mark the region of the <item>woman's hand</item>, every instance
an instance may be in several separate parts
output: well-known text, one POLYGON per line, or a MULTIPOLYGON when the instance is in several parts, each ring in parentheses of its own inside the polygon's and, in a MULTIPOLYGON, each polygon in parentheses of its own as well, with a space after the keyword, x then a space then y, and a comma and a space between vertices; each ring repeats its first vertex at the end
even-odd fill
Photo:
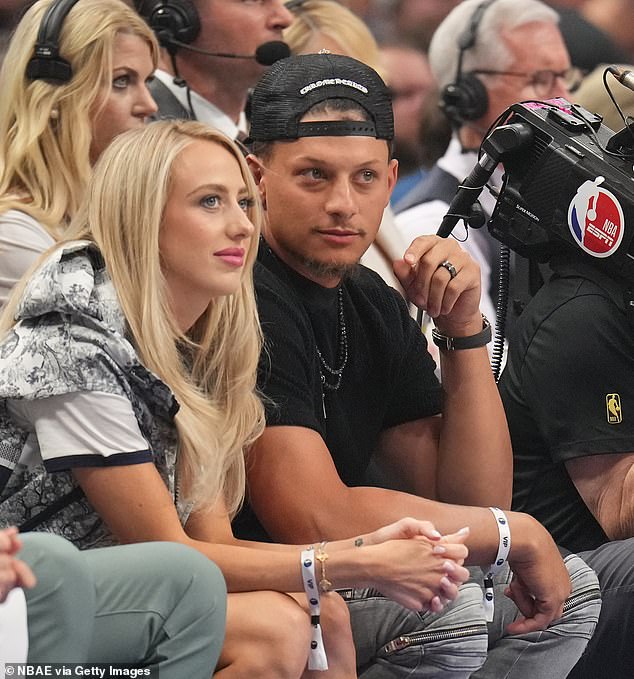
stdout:
POLYGON ((447 602, 458 597, 458 587, 469 578, 469 571, 462 566, 469 552, 464 543, 469 531, 465 529, 451 535, 441 536, 431 523, 410 518, 406 518, 364 536, 364 543, 372 553, 373 565, 370 577, 373 585, 385 596, 412 610, 431 610, 438 613, 447 602))
POLYGON ((409 517, 405 517, 393 523, 383 527, 371 533, 361 537, 362 544, 367 545, 373 545, 380 544, 389 540, 406 539, 417 537, 425 537, 432 541, 437 541, 441 540, 442 536, 430 521, 419 520, 409 517))

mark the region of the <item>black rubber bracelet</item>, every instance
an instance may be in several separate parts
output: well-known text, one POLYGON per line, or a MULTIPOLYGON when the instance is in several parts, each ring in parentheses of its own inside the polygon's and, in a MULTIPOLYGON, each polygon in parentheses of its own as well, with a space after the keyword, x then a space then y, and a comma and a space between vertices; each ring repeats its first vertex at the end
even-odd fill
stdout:
POLYGON ((491 325, 486 317, 482 314, 483 327, 482 331, 474 335, 463 337, 451 337, 441 334, 436 328, 432 329, 432 337, 433 341, 440 349, 448 351, 469 349, 478 348, 485 346, 491 341, 492 337, 491 325))

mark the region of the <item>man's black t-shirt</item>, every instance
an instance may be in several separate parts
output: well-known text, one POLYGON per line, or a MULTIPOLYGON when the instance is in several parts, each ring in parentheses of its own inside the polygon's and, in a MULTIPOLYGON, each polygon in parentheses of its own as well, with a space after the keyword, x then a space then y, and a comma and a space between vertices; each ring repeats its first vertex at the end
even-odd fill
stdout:
POLYGON ((634 452, 634 328, 627 316, 623 289, 593 269, 577 265, 557 267, 557 273, 541 288, 520 317, 515 342, 511 344, 508 361, 499 385, 510 429, 514 454, 514 490, 513 509, 530 513, 548 528, 557 543, 574 552, 591 549, 609 540, 579 495, 565 467, 566 461, 591 455, 634 452), (620 414, 614 412, 619 403, 620 414))
MULTIPOLYGON (((343 303, 348 349, 348 358, 338 391, 323 391, 317 347, 332 368, 338 365, 339 337, 339 288, 325 288, 305 278, 287 266, 262 241, 255 270, 255 280, 258 309, 265 339, 259 374, 259 388, 265 397, 267 426, 284 425, 311 428, 322 436, 332 456, 340 478, 349 486, 364 485, 368 465, 382 431, 403 423, 437 414, 441 409, 441 388, 434 373, 435 365, 427 350, 426 340, 411 317, 400 294, 387 286, 377 274, 361 265, 342 282, 343 303)), ((263 538, 247 506, 233 527, 241 537, 263 538)))

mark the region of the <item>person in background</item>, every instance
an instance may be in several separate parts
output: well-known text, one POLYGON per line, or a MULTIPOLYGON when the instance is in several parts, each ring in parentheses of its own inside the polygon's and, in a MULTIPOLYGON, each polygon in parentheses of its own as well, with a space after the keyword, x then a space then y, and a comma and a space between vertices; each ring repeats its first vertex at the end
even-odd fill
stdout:
POLYGON ((345 54, 366 63, 376 70, 381 70, 380 52, 375 39, 364 21, 344 5, 332 0, 294 0, 291 6, 294 16, 292 24, 282 32, 284 41, 288 44, 293 54, 317 53, 323 50, 338 54, 345 54))
MULTIPOLYGON (((607 91, 603 79, 603 75, 608 64, 601 64, 585 76, 574 94, 575 103, 580 104, 589 111, 601 115, 606 126, 617 132, 624 128, 625 124, 615 105, 607 91)), ((613 76, 609 75, 606 80, 610 89, 626 118, 634 116, 634 91, 620 84, 613 76)), ((625 71, 632 71, 634 68, 633 64, 614 63, 625 71)))
POLYGON ((17 27, 0 74, 0 84, 5 95, 0 98, 0 304, 4 303, 14 285, 42 252, 62 237, 82 198, 94 163, 104 149, 118 133, 144 124, 148 116, 156 111, 156 106, 147 88, 147 83, 158 62, 158 46, 152 32, 134 11, 119 0, 83 0, 72 6, 59 0, 40 0, 29 9, 17 27), (48 76, 49 60, 33 61, 38 35, 43 24, 48 27, 48 35, 58 39, 60 56, 70 67, 60 80, 48 76), (54 37, 56 21, 60 35, 54 37), (60 15, 60 8, 68 13, 60 15))
POLYGON ((427 53, 431 38, 438 25, 442 22, 449 12, 459 4, 462 0, 394 0, 392 10, 394 33, 392 40, 411 45, 427 53))
POLYGON ((619 50, 625 54, 625 63, 632 63, 634 59, 634 15, 631 4, 628 0, 584 0, 580 10, 584 18, 609 37, 619 50))
POLYGON ((394 149, 394 157, 399 161, 399 176, 391 198, 392 204, 396 204, 400 198, 406 194, 416 182, 421 180, 426 172, 421 143, 421 125, 423 121, 423 112, 426 100, 434 88, 434 78, 431 72, 426 54, 416 48, 397 44, 385 44, 380 47, 380 56, 384 74, 392 95, 395 128, 394 149))
POLYGON ((13 31, 18 21, 18 17, 21 10, 25 4, 25 0, 5 0, 0 7, 0 66, 3 60, 13 31))
MULTIPOLYGON (((0 521, 65 536, 83 550, 123 543, 166 541, 192 546, 220 566, 228 588, 226 635, 216 673, 223 677, 314 677, 306 667, 317 626, 302 587, 302 574, 313 606, 315 578, 338 587, 370 585, 409 607, 437 610, 458 595, 458 586, 466 579, 464 533, 442 538, 429 523, 405 518, 374 531, 315 547, 259 544, 234 539, 230 522, 244 498, 245 452, 263 429, 263 406, 255 387, 261 344, 252 280, 261 214, 255 184, 239 146, 213 128, 195 121, 160 121, 118 136, 97 161, 85 199, 63 241, 44 256, 38 268, 17 286, 0 319, 0 436, 5 443, 0 464, 9 477, 0 494, 0 521)), ((330 667, 322 676, 348 679, 354 676, 354 651, 345 603, 336 594, 321 597, 324 642, 330 667)))
MULTIPOLYGON (((559 27, 570 56, 572 64, 586 73, 590 72, 598 65, 602 63, 616 63, 627 61, 627 52, 619 47, 609 34, 594 21, 585 16, 584 6, 588 4, 586 0, 545 0, 547 4, 554 8, 559 16, 559 27)), ((605 11, 607 2, 601 6, 605 11)))
MULTIPOLYGON (((59 536, 41 533, 26 533, 20 536, 15 526, 0 530, 0 624, 9 612, 3 604, 11 591, 21 587, 24 591, 22 602, 27 618, 28 654, 18 661, 32 663, 119 663, 132 667, 158 670, 162 679, 180 679, 184 677, 207 679, 215 666, 224 638, 226 591, 224 580, 218 568, 190 547, 166 543, 131 545, 82 552, 59 536)), ((11 649, 0 661, 18 662, 11 649)), ((11 626, 16 627, 16 609, 12 609, 11 626)))
MULTIPOLYGON (((151 85, 151 92, 158 105, 157 118, 193 119, 208 123, 233 139, 243 137, 247 129, 245 110, 249 91, 267 67, 255 60, 256 48, 272 41, 281 41, 283 30, 291 24, 293 16, 282 0, 259 0, 255 2, 230 0, 134 0, 135 7, 155 31, 163 47, 160 66, 151 85), (216 56, 219 54, 235 55, 239 58, 216 56)), ((268 51, 268 63, 289 53, 278 45, 276 49, 268 51)))

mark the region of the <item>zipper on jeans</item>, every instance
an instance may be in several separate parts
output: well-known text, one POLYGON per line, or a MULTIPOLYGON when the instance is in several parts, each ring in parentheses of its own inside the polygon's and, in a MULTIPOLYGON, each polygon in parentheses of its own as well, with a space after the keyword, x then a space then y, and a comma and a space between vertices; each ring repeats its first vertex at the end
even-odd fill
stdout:
POLYGON ((580 592, 571 596, 564 602, 563 611, 565 613, 580 605, 591 601, 601 599, 601 594, 600 589, 596 587, 580 592))
MULTIPOLYGON (((488 635, 488 629, 486 624, 481 624, 440 631, 425 631, 397 637, 384 646, 382 650, 386 654, 393 653, 409 647, 442 641, 459 639, 479 635, 488 635)), ((569 611, 576 607, 591 601, 600 599, 600 589, 592 588, 569 597, 565 602, 563 608, 564 613, 569 611)))
POLYGON ((397 637, 384 646, 382 650, 387 654, 402 650, 408 647, 448 640, 460 639, 480 635, 488 635, 488 630, 486 624, 478 624, 476 625, 464 626, 452 629, 448 629, 443 631, 424 631, 397 637))

